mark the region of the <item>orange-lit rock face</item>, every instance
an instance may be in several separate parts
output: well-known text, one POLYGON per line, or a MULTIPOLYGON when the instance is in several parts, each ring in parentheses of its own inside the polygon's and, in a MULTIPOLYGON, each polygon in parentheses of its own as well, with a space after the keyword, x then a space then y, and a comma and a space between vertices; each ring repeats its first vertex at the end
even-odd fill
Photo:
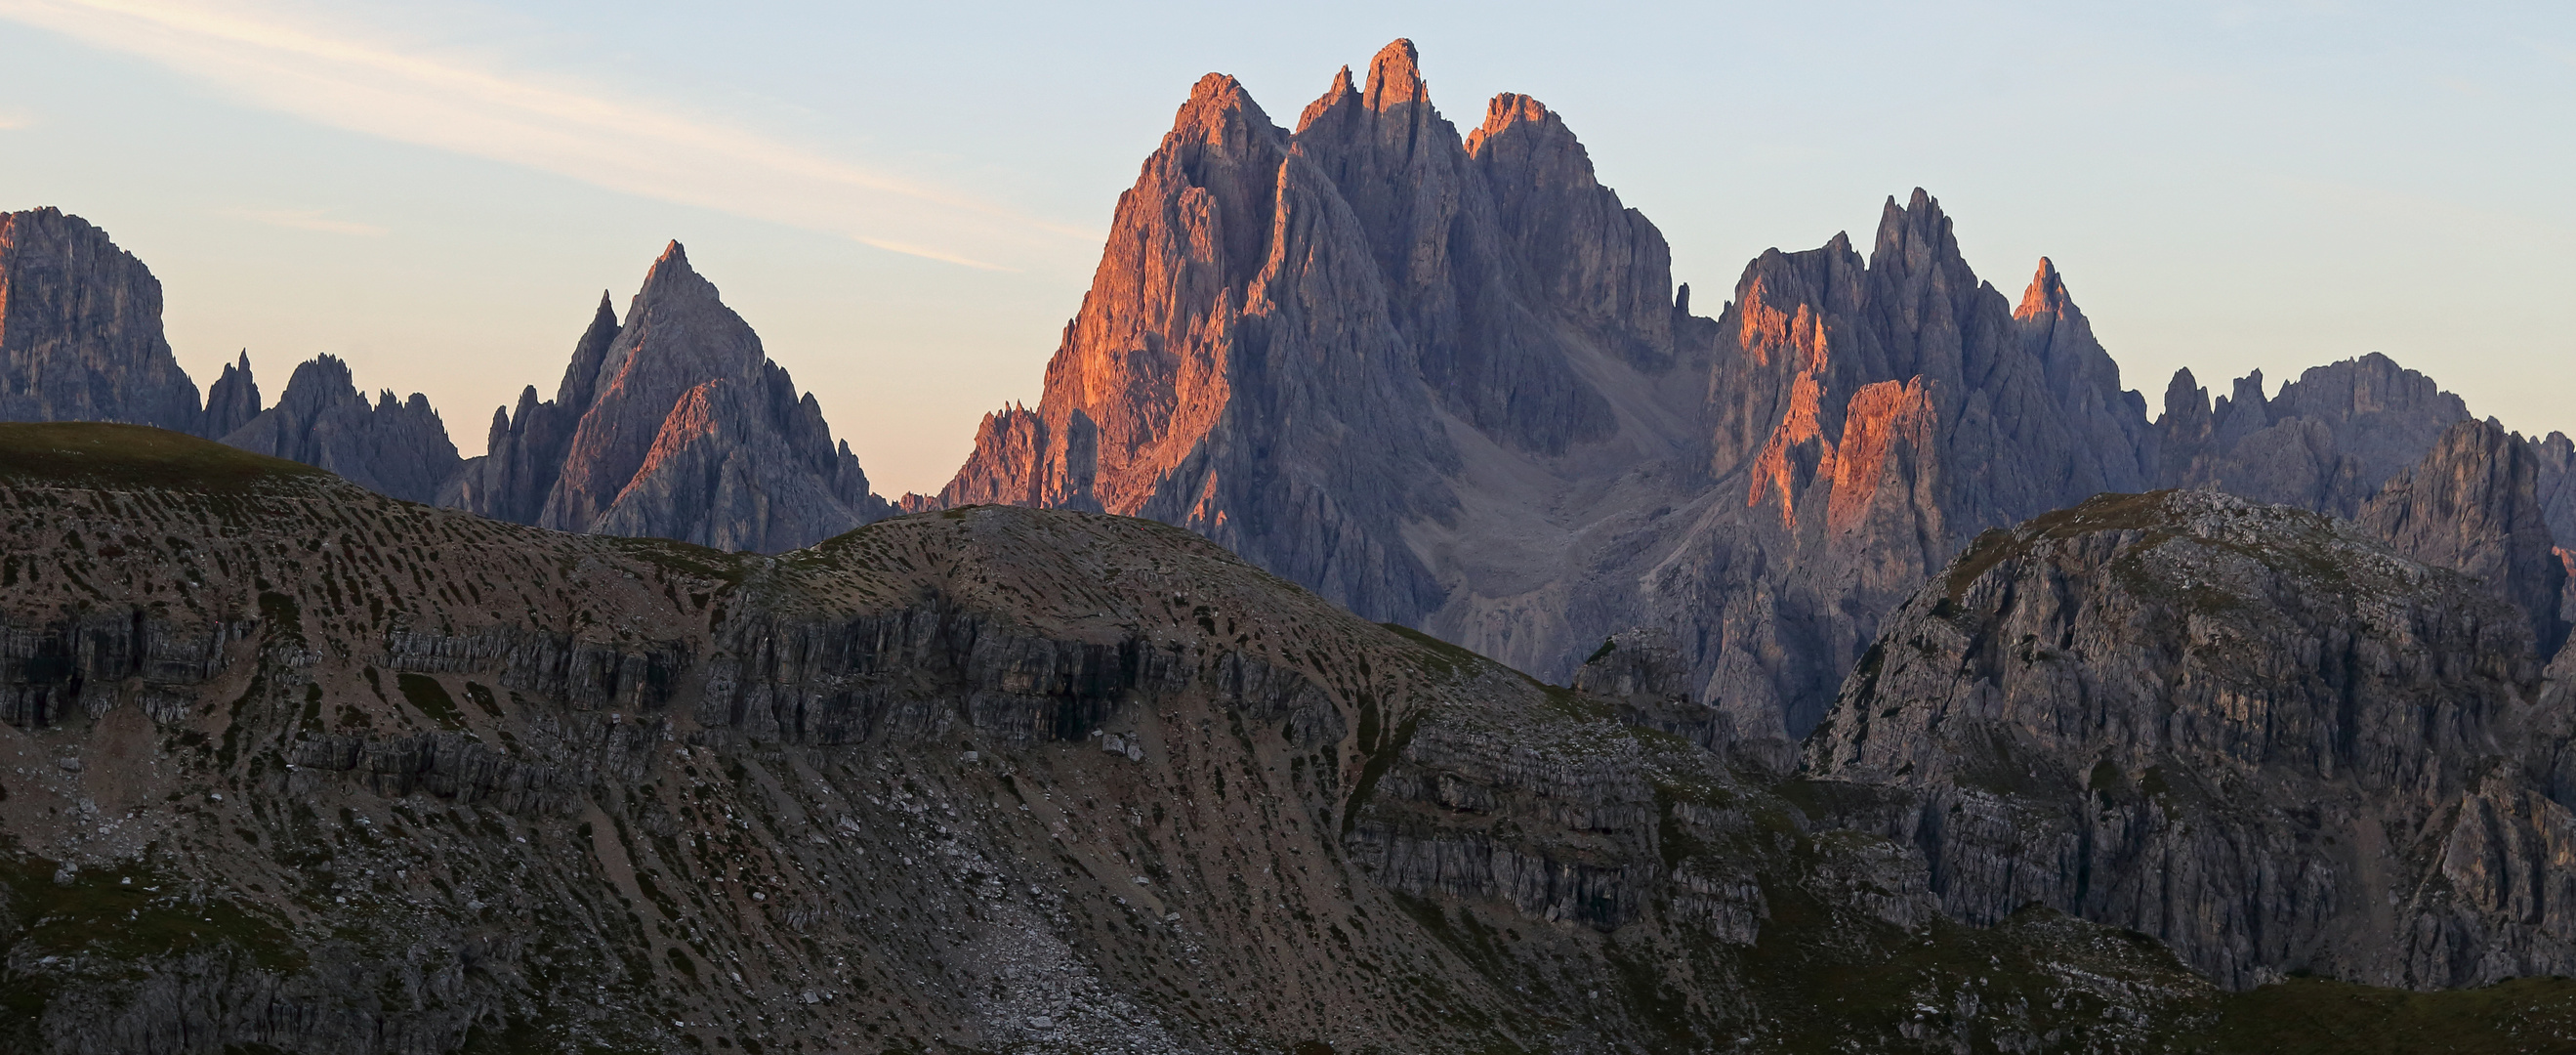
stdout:
POLYGON ((2072 305, 2061 277, 2048 257, 2041 257, 2033 277, 2013 315, 2018 320, 2026 320, 2043 315, 2064 315, 2072 305))
POLYGON ((1368 64, 1364 86, 1344 69, 1285 132, 1228 76, 1203 77, 1120 203, 1092 287, 1050 362, 1039 404, 988 418, 967 464, 939 495, 906 500, 910 509, 999 500, 1150 516, 1201 530, 1275 570, 1379 618, 1419 616, 1442 589, 1402 535, 1403 524, 1450 515, 1458 450, 1451 430, 1464 426, 1509 451, 1554 456, 1617 431, 1617 417, 1580 362, 1662 370, 1675 360, 1668 255, 1659 234, 1595 182, 1581 147, 1546 108, 1519 96, 1497 104, 1473 151, 1431 104, 1411 45, 1397 40, 1368 64))
POLYGON ((1868 385, 1855 392, 1846 409, 1841 444, 1831 472, 1832 490, 1828 502, 1826 529, 1837 534, 1852 531, 1862 523, 1886 488, 1893 488, 1892 501, 1907 501, 1919 474, 1931 471, 1936 449, 1937 415, 1924 380, 1918 376, 1906 382, 1884 381, 1868 385))
POLYGON ((1756 462, 1746 504, 1759 505, 1768 496, 1777 496, 1782 526, 1794 531, 1797 525, 1796 501, 1816 475, 1833 475, 1836 457, 1835 445, 1824 437, 1818 418, 1820 394, 1818 380, 1811 374, 1800 374, 1793 383, 1788 410, 1756 462))
POLYGON ((671 408, 660 424, 651 447, 626 488, 620 488, 620 498, 633 486, 633 481, 648 478, 673 466, 679 454, 695 444, 716 439, 722 423, 713 404, 714 391, 726 381, 719 379, 703 382, 689 389, 671 408))

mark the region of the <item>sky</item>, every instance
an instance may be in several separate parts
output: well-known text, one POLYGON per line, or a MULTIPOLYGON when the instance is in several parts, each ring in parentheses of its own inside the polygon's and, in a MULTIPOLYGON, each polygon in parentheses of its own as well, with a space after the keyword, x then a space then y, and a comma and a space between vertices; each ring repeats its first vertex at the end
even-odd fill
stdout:
POLYGON ((1529 92, 1560 113, 1586 144, 1601 178, 1662 228, 1698 311, 1712 314, 1761 250, 1811 248, 1846 230, 1865 247, 1883 201, 1923 186, 1942 201, 1977 272, 2014 297, 2046 254, 2151 408, 2178 366, 2217 392, 2252 368, 2276 385, 2309 367, 2378 350, 2431 375, 2483 414, 2530 433, 2576 426, 2576 94, 2576 4, 2283 3, 1344 4, 914 4, 204 0, 0 0, 0 210, 53 205, 97 223, 160 277, 173 350, 202 386, 244 349, 273 401, 295 363, 325 351, 349 360, 362 387, 427 393, 467 456, 481 452, 492 409, 532 384, 549 397, 603 289, 623 308, 665 241, 676 239, 851 444, 881 494, 936 490, 964 459, 983 413, 1038 396, 1045 362, 1087 287, 1114 206, 1201 73, 1233 73, 1281 123, 1394 36, 1415 40, 1435 104, 1464 130, 1497 91, 1529 92))

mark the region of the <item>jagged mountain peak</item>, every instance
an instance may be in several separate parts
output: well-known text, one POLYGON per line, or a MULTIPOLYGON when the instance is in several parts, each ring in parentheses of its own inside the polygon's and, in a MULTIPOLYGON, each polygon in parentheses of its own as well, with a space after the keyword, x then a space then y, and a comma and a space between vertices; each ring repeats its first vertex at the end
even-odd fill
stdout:
POLYGON ((1373 57, 1370 64, 1365 101, 1370 110, 1381 111, 1402 103, 1429 102, 1427 86, 1419 70, 1417 49, 1408 38, 1397 38, 1386 45, 1373 57))
POLYGON ((2039 259, 2036 271, 2015 312, 2016 319, 2027 319, 2040 315, 2064 315, 2074 310, 2074 306, 2065 286, 2062 275, 2056 268, 2050 258, 2044 256, 2039 259))
POLYGON ((684 246, 676 240, 671 240, 652 264, 629 312, 630 316, 645 305, 654 302, 674 299, 719 300, 720 296, 715 286, 696 271, 687 258, 684 246))
POLYGON ((1345 101, 1356 98, 1359 93, 1349 65, 1342 65, 1325 91, 1301 111, 1296 131, 1302 133, 1324 114, 1345 101))
POLYGON ((1956 264, 1963 272, 1966 266, 1956 243, 1952 222, 1936 199, 1921 187, 1915 188, 1906 204, 1900 207, 1892 196, 1886 200, 1869 265, 1875 273, 1892 261, 1897 263, 1903 275, 1914 275, 1932 267, 1956 264))
POLYGON ((1189 97, 1177 111, 1171 133, 1166 138, 1166 152, 1176 142, 1202 143, 1222 147, 1240 146, 1250 137, 1277 137, 1278 131, 1263 108, 1233 76, 1211 72, 1196 82, 1189 97))
MULTIPOLYGON (((356 384, 349 364, 334 354, 322 353, 296 366, 277 402, 220 438, 233 447, 325 468, 363 487, 410 501, 431 503, 461 462, 439 415, 420 392, 404 400, 388 389, 380 390, 373 403, 356 384)), ((239 396, 228 393, 216 405, 240 407, 239 396)), ((248 388, 247 370, 238 375, 244 388, 248 388)))
POLYGON ((1547 219, 1524 215, 1520 192, 1532 189, 1589 191, 1600 187, 1587 151, 1560 116, 1529 95, 1503 92, 1490 100, 1484 124, 1470 132, 1463 143, 1469 156, 1493 172, 1499 166, 1515 170, 1493 181, 1507 218, 1527 221, 1547 219))

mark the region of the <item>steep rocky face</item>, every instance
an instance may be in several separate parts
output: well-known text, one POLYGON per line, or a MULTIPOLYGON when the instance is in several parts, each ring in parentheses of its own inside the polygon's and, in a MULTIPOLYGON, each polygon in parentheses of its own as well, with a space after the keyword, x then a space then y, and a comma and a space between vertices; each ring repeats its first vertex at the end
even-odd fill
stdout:
POLYGON ((90 223, 52 208, 0 214, 0 421, 122 421, 192 432, 201 431, 198 389, 177 363, 163 335, 161 288, 147 268, 90 223))
MULTIPOLYGON (((437 413, 419 392, 400 402, 390 390, 382 391, 373 405, 355 386, 347 364, 325 353, 297 367, 277 404, 219 439, 229 446, 323 468, 365 488, 414 502, 430 503, 461 462, 437 413)), ((246 357, 239 384, 249 385, 246 357)), ((226 381, 236 376, 228 368, 226 381)))
POLYGON ((2527 441, 2536 462, 2535 492, 2554 540, 2576 540, 2576 443, 2563 433, 2553 431, 2545 437, 2527 441))
POLYGON ((1938 203, 1919 190, 1904 207, 1888 201, 1867 262, 1840 237, 1817 251, 1766 254, 1751 264, 1718 322, 1721 343, 1710 387, 1711 463, 1719 497, 1651 572, 1643 616, 1699 644, 1700 697, 1729 711, 1747 736, 1796 737, 1819 720, 1838 680, 1875 635, 1877 621, 1979 531, 2110 491, 2140 487, 2153 451, 2140 396, 2126 390, 2053 264, 2043 259, 2017 307, 1970 271, 1938 203))
POLYGON ((467 461, 442 495, 441 504, 516 523, 536 523, 548 497, 562 476, 564 459, 583 411, 590 405, 600 366, 621 329, 609 295, 604 290, 592 321, 577 342, 574 353, 554 399, 540 403, 535 385, 524 388, 514 410, 496 407, 484 456, 467 461))
POLYGON ((650 270, 621 325, 605 295, 552 401, 538 402, 533 386, 522 393, 515 415, 497 409, 486 455, 466 464, 442 492, 440 502, 493 517, 566 530, 671 538, 728 550, 780 551, 808 545, 888 514, 845 443, 835 447, 815 399, 799 395, 786 372, 768 359, 756 334, 692 268, 675 241, 650 270))
POLYGON ((149 430, 95 425, 0 428, 0 508, 9 509, 0 632, 0 975, 18 1012, 0 1020, 10 1050, 220 1052, 229 1046, 401 1053, 514 1048, 1222 1052, 1294 1049, 1673 1051, 2041 1042, 2137 1047, 2228 1013, 2229 1004, 2157 950, 2045 912, 1972 931, 1937 916, 1920 862, 1884 838, 1809 831, 1798 806, 1698 748, 1610 721, 1606 708, 1429 639, 1370 624, 1170 527, 1091 514, 988 508, 904 517, 778 558, 532 528, 391 501, 298 466, 149 430))
POLYGON ((2463 420, 2445 430, 2421 463, 2397 474, 2364 504, 2357 519, 2359 526, 2410 558, 2478 579, 2530 617, 2539 656, 2553 656, 2568 632, 2560 607, 2568 576, 2536 492, 2539 459, 2526 441, 2491 422, 2463 420))
POLYGON ((1671 641, 1696 702, 1720 704, 1735 728, 1778 746, 1813 722, 1875 623, 1971 534, 2104 491, 2144 487, 2153 458, 2142 399, 2128 392, 2047 262, 2017 310, 1961 262, 1947 219, 1927 195, 1888 210, 1868 262, 1839 239, 1823 250, 1757 260, 1719 320, 1694 317, 1676 306, 1663 237, 1601 181, 1563 119, 1526 95, 1501 95, 1464 139, 1433 107, 1412 45, 1398 40, 1371 60, 1363 86, 1346 69, 1283 135, 1229 77, 1205 78, 1125 197, 1096 281, 1051 364, 1041 404, 988 417, 967 465, 939 496, 908 499, 907 509, 999 501, 1144 515, 1189 527, 1370 617, 1402 621, 1555 679, 1569 677, 1604 636, 1643 629, 1671 641))
MULTIPOLYGON (((1813 772, 1856 789, 1843 818, 1918 846, 1945 912, 1970 922, 1999 919, 2030 901, 2155 936, 2226 985, 2247 985, 2296 970, 2422 989, 2565 971, 2576 961, 2576 898, 2558 878, 2576 815, 2550 796, 2567 720, 2546 704, 2529 618, 2477 581, 2397 555, 2349 523, 2202 490, 2104 497, 1982 538, 1892 617, 1806 748, 1813 772)), ((2480 484, 2416 469, 2399 536, 2436 551, 2431 523, 2492 524, 2490 518, 2423 515, 2480 484)), ((2446 436, 2444 465, 2495 441, 2471 428, 2446 436)))
POLYGON ((226 365, 218 380, 209 387, 199 434, 211 438, 221 438, 247 425, 261 414, 263 407, 261 393, 252 375, 249 358, 245 349, 235 363, 226 365))
POLYGON ((2267 400, 2260 370, 2234 382, 2233 394, 2212 402, 2187 369, 2178 371, 2166 391, 2166 414, 2157 421, 2156 486, 2215 488, 2263 502, 2292 505, 2348 518, 2389 478, 2421 459, 2447 427, 2470 416, 2463 402, 2424 375, 2401 367, 2380 353, 2310 369, 2267 400))
POLYGON ((1439 585, 1401 535, 1406 519, 1444 514, 1453 504, 1444 474, 1460 457, 1440 427, 1410 344, 1391 321, 1387 282, 1356 212, 1310 149, 1293 143, 1230 77, 1203 78, 1118 209, 1093 287, 1048 368, 1045 392, 1036 411, 1011 409, 987 418, 966 467, 929 506, 998 501, 1145 515, 1185 525, 1376 618, 1416 619, 1441 596, 1439 585))

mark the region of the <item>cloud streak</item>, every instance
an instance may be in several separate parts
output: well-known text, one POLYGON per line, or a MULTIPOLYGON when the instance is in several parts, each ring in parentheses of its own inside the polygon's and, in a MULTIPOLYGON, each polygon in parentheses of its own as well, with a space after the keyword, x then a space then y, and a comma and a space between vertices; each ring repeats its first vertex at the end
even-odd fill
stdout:
POLYGON ((128 53, 219 86, 245 102, 334 127, 533 168, 620 192, 845 236, 881 249, 970 267, 1003 270, 1052 265, 1097 243, 1099 233, 1041 220, 992 203, 595 86, 560 82, 440 55, 432 49, 313 21, 254 3, 207 4, 138 0, 0 0, 0 17, 67 35, 95 47, 128 53))
POLYGON ((380 226, 352 221, 330 219, 324 216, 324 210, 271 210, 236 208, 227 210, 223 214, 231 217, 283 228, 333 234, 371 237, 387 234, 387 229, 380 226))
POLYGON ((0 108, 0 131, 17 130, 34 127, 37 123, 36 117, 28 111, 11 108, 0 108))

